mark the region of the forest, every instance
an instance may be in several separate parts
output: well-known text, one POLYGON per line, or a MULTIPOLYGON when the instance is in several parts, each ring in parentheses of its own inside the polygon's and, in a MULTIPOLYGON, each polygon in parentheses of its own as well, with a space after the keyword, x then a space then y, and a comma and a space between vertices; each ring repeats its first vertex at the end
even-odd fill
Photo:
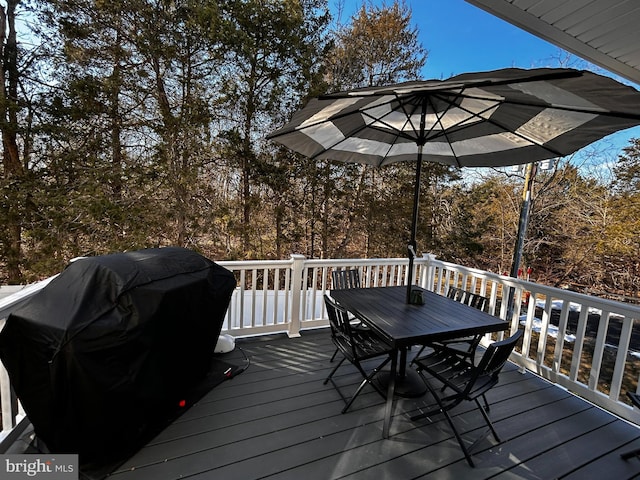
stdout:
MULTIPOLYGON (((323 93, 417 79, 428 60, 428 47, 421 44, 408 7, 400 0, 381 6, 365 3, 348 19, 331 16, 326 0, 5 0, 0 3, 2 63, 0 83, 0 123, 3 143, 0 164, 0 284, 24 284, 56 274, 74 257, 169 245, 192 248, 214 260, 281 259, 298 252, 312 258, 405 257, 410 224, 415 164, 400 164, 381 168, 306 159, 265 139, 311 98, 323 93)), ((536 282, 629 300, 637 298, 640 285, 640 140, 634 139, 618 153, 590 149, 588 163, 606 168, 586 168, 579 158, 560 158, 535 176, 530 219, 521 263, 536 282)), ((445 260, 500 273, 510 271, 525 180, 520 172, 483 170, 472 174, 440 165, 424 164, 417 248, 445 260)))

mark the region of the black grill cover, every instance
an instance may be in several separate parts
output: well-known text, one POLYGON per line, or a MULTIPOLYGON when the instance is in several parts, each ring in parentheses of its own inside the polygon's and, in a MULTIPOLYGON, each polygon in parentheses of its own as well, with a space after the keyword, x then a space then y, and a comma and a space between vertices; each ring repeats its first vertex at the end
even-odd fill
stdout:
POLYGON ((11 380, 38 437, 55 453, 79 453, 81 462, 99 462, 130 450, 158 420, 175 408, 187 391, 200 381, 207 373, 235 283, 233 273, 188 249, 170 247, 80 259, 69 264, 66 269, 28 302, 10 315, 0 337, 0 355, 9 373, 11 380))

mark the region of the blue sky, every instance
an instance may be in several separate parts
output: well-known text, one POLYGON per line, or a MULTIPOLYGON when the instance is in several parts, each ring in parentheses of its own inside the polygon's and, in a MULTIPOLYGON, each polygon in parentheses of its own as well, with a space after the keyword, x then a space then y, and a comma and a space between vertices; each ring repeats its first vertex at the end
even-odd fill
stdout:
MULTIPOLYGON (((445 78, 460 73, 510 67, 528 68, 559 65, 553 58, 561 55, 561 49, 507 23, 462 0, 406 0, 406 4, 411 8, 413 21, 419 30, 421 43, 429 52, 426 66, 423 72, 423 78, 445 78)), ((362 4, 362 0, 344 0, 345 13, 349 18, 362 4)), ((383 5, 383 0, 373 0, 374 5, 383 5)), ((330 6, 335 6, 338 0, 330 0, 330 6)), ((389 5, 394 0, 387 0, 389 5)))
POLYGON ((430 51, 424 73, 425 78, 445 78, 460 73, 510 67, 530 68, 557 65, 557 60, 552 59, 561 55, 562 50, 479 9, 461 0, 422 0, 407 2, 412 8, 414 21, 419 28, 422 44, 430 51))
MULTIPOLYGON (((610 76, 626 84, 630 83, 575 56, 570 56, 560 48, 534 36, 462 0, 406 0, 406 4, 411 8, 413 23, 418 27, 421 44, 429 52, 422 76, 425 79, 443 79, 461 73, 512 67, 529 68, 561 66, 582 69, 588 69, 600 74, 610 76)), ((598 149, 605 149, 611 161, 616 158, 621 148, 627 145, 630 138, 640 137, 640 127, 635 127, 609 136, 604 140, 596 144, 598 149)), ((344 5, 343 24, 362 4, 362 0, 343 0, 344 5)), ((335 8, 339 0, 329 0, 330 7, 335 8)), ((382 5, 384 0, 373 0, 374 5, 382 5)), ((594 149, 587 146, 583 151, 589 151, 594 149)), ((386 0, 387 5, 392 4, 393 0, 386 0)))
MULTIPOLYGON (((558 59, 567 54, 558 47, 538 38, 462 0, 406 0, 406 4, 411 8, 413 21, 418 28, 422 44, 429 52, 426 65, 423 72, 423 78, 445 78, 461 73, 512 67, 526 68, 559 66, 558 59)), ((362 0, 344 0, 343 23, 360 7, 362 0)), ((334 10, 339 0, 329 0, 331 6, 334 10)), ((383 5, 383 0, 373 0, 374 5, 383 5)), ((583 61, 578 65, 567 65, 582 68, 586 65, 583 61)), ((573 56, 574 62, 581 60, 573 56)), ((387 0, 389 5, 393 0, 387 0)))

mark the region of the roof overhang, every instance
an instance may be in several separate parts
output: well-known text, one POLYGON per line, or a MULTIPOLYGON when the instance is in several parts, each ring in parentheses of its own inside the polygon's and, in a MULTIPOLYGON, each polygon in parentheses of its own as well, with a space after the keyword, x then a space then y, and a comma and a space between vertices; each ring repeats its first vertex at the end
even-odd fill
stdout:
POLYGON ((467 0, 466 1, 522 29, 611 72, 640 85, 640 2, 624 0, 467 0))

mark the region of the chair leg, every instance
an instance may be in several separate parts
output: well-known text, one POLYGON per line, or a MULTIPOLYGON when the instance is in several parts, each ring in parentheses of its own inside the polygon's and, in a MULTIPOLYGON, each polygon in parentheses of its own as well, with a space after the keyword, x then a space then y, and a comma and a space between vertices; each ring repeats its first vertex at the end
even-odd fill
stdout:
POLYGON ((341 413, 346 413, 359 394, 360 392, 368 382, 366 378, 360 384, 355 392, 349 400, 345 405, 346 406, 342 409, 341 413))
POLYGON ((625 452, 620 455, 621 459, 626 460, 636 457, 640 457, 640 448, 625 452))
POLYGON ((346 404, 341 413, 346 413, 359 394, 366 384, 370 384, 382 397, 386 399, 386 395, 371 381, 373 378, 391 359, 387 358, 367 376, 366 373, 358 363, 356 366, 365 377, 351 398, 346 404))
POLYGON ((391 357, 387 358, 379 365, 373 370, 367 378, 367 382, 386 400, 387 395, 385 391, 381 390, 376 384, 376 383, 372 381, 375 375, 383 369, 391 360, 391 357))
POLYGON ((482 397, 485 405, 485 409, 487 413, 488 412, 490 411, 490 405, 487 400, 485 395, 483 393, 482 397))
POLYGON ((426 347, 426 345, 423 345, 417 353, 413 358, 411 362, 410 361, 410 365, 413 365, 416 358, 419 358, 422 353, 426 347))
POLYGON ((429 382, 425 380, 427 386, 438 405, 438 409, 434 409, 425 413, 411 417, 412 421, 426 417, 434 413, 438 412, 443 414, 455 436, 462 450, 469 465, 474 469, 475 466, 468 450, 464 444, 463 440, 453 422, 453 420, 449 414, 447 408, 445 408, 439 396, 429 382))
POLYGON ((464 444, 463 440, 453 422, 453 420, 446 409, 444 407, 441 401, 437 395, 434 395, 435 398, 440 407, 440 411, 442 412, 446 419, 458 442, 462 450, 469 465, 473 468, 475 467, 473 461, 469 452, 464 444))
POLYGON ((331 364, 334 360, 336 356, 339 351, 339 350, 340 349, 336 348, 330 360, 330 362, 331 364))
POLYGON ((463 442, 461 435, 458 432, 454 424, 452 419, 446 410, 443 410, 443 413, 453 431, 456 438, 462 450, 469 465, 473 468, 475 467, 471 456, 463 442))
MULTIPOLYGON (((495 439, 498 443, 501 443, 501 440, 498 435, 488 415, 486 410, 483 407, 477 398, 476 397, 475 401, 482 415, 490 429, 495 439)), ((485 401, 486 403, 486 399, 485 397, 485 401)))
POLYGON ((343 357, 338 364, 337 364, 326 378, 323 383, 325 385, 327 384, 330 379, 332 379, 332 377, 338 369, 344 362, 346 358, 347 357, 343 357))

